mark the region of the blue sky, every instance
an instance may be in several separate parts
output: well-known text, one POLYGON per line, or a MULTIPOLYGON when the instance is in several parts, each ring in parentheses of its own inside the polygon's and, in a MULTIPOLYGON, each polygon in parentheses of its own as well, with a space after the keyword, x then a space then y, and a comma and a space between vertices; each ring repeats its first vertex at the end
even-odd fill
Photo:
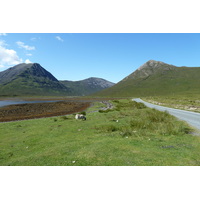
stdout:
POLYGON ((103 78, 116 83, 124 78, 150 59, 161 61, 178 66, 200 66, 200 34, 196 33, 141 33, 60 33, 10 33, 5 34, 0 34, 0 72, 19 63, 24 62, 35 62, 39 63, 59 80, 80 80, 91 77, 96 77, 103 78))

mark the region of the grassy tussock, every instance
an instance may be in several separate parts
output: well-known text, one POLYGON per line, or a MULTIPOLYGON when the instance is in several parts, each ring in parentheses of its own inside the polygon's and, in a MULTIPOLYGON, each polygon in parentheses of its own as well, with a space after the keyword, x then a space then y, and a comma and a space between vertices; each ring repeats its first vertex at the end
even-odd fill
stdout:
POLYGON ((162 112, 154 109, 147 108, 144 104, 131 101, 117 102, 115 100, 115 113, 113 109, 113 114, 108 116, 107 117, 110 123, 101 124, 100 126, 95 127, 95 129, 101 132, 113 133, 114 132, 122 136, 122 137, 127 136, 140 136, 163 135, 179 135, 188 134, 191 130, 186 123, 177 121, 175 117, 172 116, 166 112, 162 112))

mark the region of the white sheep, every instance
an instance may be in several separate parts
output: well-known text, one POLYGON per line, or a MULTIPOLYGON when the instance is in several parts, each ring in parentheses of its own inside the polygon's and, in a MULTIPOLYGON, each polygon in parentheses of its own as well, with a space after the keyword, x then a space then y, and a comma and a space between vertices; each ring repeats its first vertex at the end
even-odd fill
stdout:
POLYGON ((75 119, 79 119, 86 120, 86 117, 82 114, 76 114, 75 117, 75 119))

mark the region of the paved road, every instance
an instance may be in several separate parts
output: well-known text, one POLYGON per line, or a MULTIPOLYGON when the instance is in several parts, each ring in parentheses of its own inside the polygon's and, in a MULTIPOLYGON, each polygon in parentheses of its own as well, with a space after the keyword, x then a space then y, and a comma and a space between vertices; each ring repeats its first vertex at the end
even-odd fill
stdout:
POLYGON ((198 113, 187 111, 176 109, 160 106, 149 103, 144 101, 139 98, 135 99, 132 99, 137 102, 141 102, 145 104, 147 106, 151 108, 154 108, 161 111, 167 111, 172 115, 180 119, 181 120, 183 120, 187 122, 188 124, 197 129, 200 130, 200 113, 198 113))

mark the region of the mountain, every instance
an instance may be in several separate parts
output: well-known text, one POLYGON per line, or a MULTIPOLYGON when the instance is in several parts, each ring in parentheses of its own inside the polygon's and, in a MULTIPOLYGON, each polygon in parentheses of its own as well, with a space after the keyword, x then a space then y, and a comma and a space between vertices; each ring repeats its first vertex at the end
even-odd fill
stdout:
POLYGON ((135 71, 116 84, 112 87, 104 90, 95 94, 97 96, 109 96, 124 97, 129 96, 140 97, 145 96, 164 95, 185 94, 183 95, 200 94, 200 67, 179 67, 162 62, 160 61, 150 60, 141 66, 135 71))
POLYGON ((11 96, 32 95, 69 95, 73 93, 71 90, 62 84, 49 72, 43 68, 40 64, 36 63, 32 63, 26 64, 27 63, 23 63, 18 65, 17 65, 6 70, 2 72, 0 72, 0 96, 11 96))
POLYGON ((59 81, 49 72, 43 68, 40 64, 36 63, 31 63, 27 64, 23 63, 18 65, 17 65, 6 70, 0 73, 0 96, 47 96, 79 96, 88 95, 112 86, 115 84, 100 78, 90 78, 80 81, 59 81))
POLYGON ((74 94, 74 95, 78 96, 82 96, 89 95, 91 94, 102 90, 113 86, 115 84, 104 79, 100 78, 98 78, 92 77, 87 79, 79 81, 60 81, 62 84, 66 86, 72 90, 73 90, 74 94))

